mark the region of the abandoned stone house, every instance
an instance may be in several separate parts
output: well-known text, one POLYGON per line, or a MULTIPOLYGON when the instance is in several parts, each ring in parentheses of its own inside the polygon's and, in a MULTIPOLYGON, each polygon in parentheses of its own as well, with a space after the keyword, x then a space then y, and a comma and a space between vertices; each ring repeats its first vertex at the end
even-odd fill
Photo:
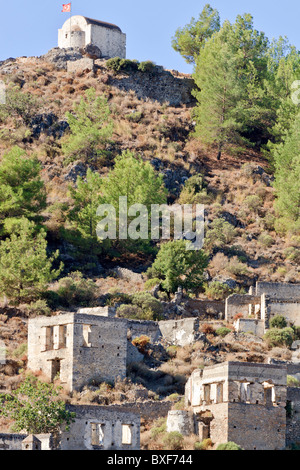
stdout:
POLYGON ((236 443, 246 450, 261 450, 284 449, 286 445, 286 415, 287 393, 287 365, 260 364, 255 363, 227 362, 199 370, 194 370, 186 385, 185 400, 187 409, 185 422, 190 423, 190 429, 200 435, 200 440, 210 437, 215 444, 231 441, 236 443))
POLYGON ((269 323, 272 318, 277 315, 281 315, 285 317, 287 321, 300 327, 300 284, 257 282, 255 287, 251 287, 248 294, 243 295, 233 294, 226 299, 225 308, 225 319, 230 322, 236 320, 235 327, 237 331, 246 332, 250 332, 262 337, 269 327, 269 323))
POLYGON ((119 27, 113 24, 88 18, 80 15, 77 15, 69 17, 58 32, 58 48, 84 48, 89 45, 96 46, 100 49, 100 56, 103 58, 110 58, 115 57, 126 58, 126 36, 119 27))
POLYGON ((28 327, 28 369, 35 371, 42 371, 44 375, 52 381, 57 376, 65 388, 70 391, 81 388, 94 378, 100 378, 105 381, 112 382, 118 377, 126 378, 127 340, 127 320, 109 318, 97 315, 74 313, 67 313, 51 317, 41 317, 29 320, 28 327))
POLYGON ((42 372, 51 382, 57 377, 67 391, 79 390, 92 379, 114 382, 118 377, 122 379, 126 377, 126 368, 129 363, 141 361, 143 357, 132 343, 131 340, 144 334, 154 343, 161 337, 171 344, 183 345, 194 343, 199 335, 199 320, 195 318, 155 322, 114 318, 114 309, 108 307, 100 308, 81 309, 76 313, 66 313, 50 317, 40 317, 29 319, 28 326, 28 369, 37 372, 42 372))
POLYGON ((73 423, 71 423, 68 430, 62 429, 59 435, 55 436, 51 434, 39 434, 26 436, 26 434, 0 434, 0 450, 138 450, 140 447, 140 417, 138 413, 123 411, 121 406, 116 407, 112 406, 82 405, 67 405, 67 409, 76 415, 73 423))

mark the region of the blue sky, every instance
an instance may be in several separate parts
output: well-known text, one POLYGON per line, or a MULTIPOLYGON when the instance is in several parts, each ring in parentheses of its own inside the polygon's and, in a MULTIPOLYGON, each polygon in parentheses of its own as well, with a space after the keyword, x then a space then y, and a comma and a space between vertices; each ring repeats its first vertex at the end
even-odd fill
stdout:
MULTIPOLYGON (((193 16, 197 18, 205 4, 209 3, 220 12, 222 23, 226 18, 233 22, 238 14, 249 13, 253 15, 255 28, 264 31, 270 39, 281 35, 289 38, 290 42, 300 49, 300 8, 299 0, 274 1, 270 0, 219 0, 212 1, 182 0, 118 0, 104 2, 97 0, 72 0, 72 14, 79 14, 93 18, 117 24, 127 36, 127 57, 131 59, 144 60, 150 60, 169 69, 174 69, 187 73, 192 73, 192 66, 185 63, 184 59, 171 48, 171 39, 177 28, 188 24, 193 16)), ((57 31, 68 17, 69 13, 61 13, 62 3, 68 3, 68 0, 59 1, 55 0, 16 0, 12 3, 2 0, 1 11, 0 45, 0 61, 9 57, 30 56, 38 56, 45 53, 53 47, 57 46, 57 31)))

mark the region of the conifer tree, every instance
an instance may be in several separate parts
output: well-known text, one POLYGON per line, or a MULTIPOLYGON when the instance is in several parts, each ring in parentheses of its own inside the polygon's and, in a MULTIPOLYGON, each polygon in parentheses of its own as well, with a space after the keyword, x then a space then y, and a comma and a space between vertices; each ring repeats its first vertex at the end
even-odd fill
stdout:
POLYGON ((52 269, 52 264, 59 254, 57 250, 50 258, 47 254, 47 247, 46 234, 44 230, 37 231, 36 225, 24 217, 14 224, 14 228, 10 236, 0 242, 0 294, 15 302, 35 300, 45 291, 47 284, 57 277, 60 273, 62 269, 62 263, 58 269, 52 269))
POLYGON ((207 3, 199 16, 198 20, 192 18, 189 24, 182 28, 177 29, 172 40, 172 47, 183 56, 187 63, 195 63, 198 56, 205 43, 212 35, 212 34, 220 29, 220 17, 218 11, 214 9, 207 3))

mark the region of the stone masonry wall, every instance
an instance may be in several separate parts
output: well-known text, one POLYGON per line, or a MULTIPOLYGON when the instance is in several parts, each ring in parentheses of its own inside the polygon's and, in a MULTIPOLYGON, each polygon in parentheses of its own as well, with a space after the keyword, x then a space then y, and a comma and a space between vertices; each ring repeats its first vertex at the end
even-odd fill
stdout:
POLYGON ((265 328, 264 321, 260 320, 250 319, 246 319, 242 318, 237 320, 235 324, 235 329, 237 332, 250 333, 251 333, 257 336, 261 337, 263 336, 265 332, 265 328))
POLYGON ((286 435, 286 444, 289 445, 300 442, 300 388, 288 387, 287 392, 287 412, 286 435))
POLYGON ((22 448, 22 441, 26 438, 27 434, 18 434, 0 433, 0 450, 21 450, 22 448))
POLYGON ((172 106, 178 106, 182 104, 191 105, 195 103, 195 99, 191 94, 192 89, 195 88, 195 84, 193 80, 190 76, 185 76, 181 74, 177 76, 169 71, 165 70, 161 67, 156 67, 156 73, 129 72, 131 73, 119 75, 110 79, 109 84, 114 87, 118 88, 125 91, 134 91, 139 99, 144 99, 148 98, 161 103, 167 102, 172 106))
POLYGON ((117 320, 94 315, 80 314, 76 314, 76 322, 74 326, 73 375, 73 386, 79 388, 88 383, 91 378, 95 378, 107 381, 114 381, 117 377, 126 378, 127 337, 127 321, 122 319, 117 320))
MULTIPOLYGON (((140 447, 140 418, 138 414, 126 411, 121 407, 117 409, 112 406, 106 406, 81 405, 77 406, 73 405, 67 405, 68 410, 76 413, 75 423, 71 423, 69 431, 64 431, 61 436, 61 450, 91 450, 95 449, 104 450, 138 450, 140 447), (93 434, 93 425, 100 425, 103 432, 103 442, 97 445, 93 441, 92 432, 93 434), (126 444, 122 443, 122 425, 129 425, 131 432, 131 444, 126 444)), ((96 432, 99 432, 99 428, 95 428, 96 432)))
POLYGON ((159 321, 159 327, 164 340, 171 344, 175 345, 184 346, 192 343, 196 341, 197 335, 199 332, 199 318, 187 318, 182 320, 175 320, 159 321))
POLYGON ((285 448, 286 419, 286 412, 284 407, 268 407, 260 405, 239 403, 228 403, 228 441, 232 441, 236 443, 246 450, 277 450, 285 448))
POLYGON ((226 299, 225 306, 225 319, 230 322, 237 314, 241 314, 244 316, 249 316, 249 305, 260 305, 262 299, 258 296, 252 295, 247 295, 233 294, 226 299))
POLYGON ((281 283, 263 282, 257 282, 256 287, 256 295, 260 296, 264 293, 270 297, 276 299, 285 299, 290 301, 293 300, 300 300, 300 284, 281 283))

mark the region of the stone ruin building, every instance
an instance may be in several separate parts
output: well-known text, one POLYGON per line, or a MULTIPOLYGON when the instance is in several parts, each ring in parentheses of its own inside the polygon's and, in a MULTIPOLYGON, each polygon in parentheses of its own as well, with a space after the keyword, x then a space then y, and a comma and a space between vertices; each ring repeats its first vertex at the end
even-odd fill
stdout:
POLYGON ((99 57, 106 58, 118 57, 122 58, 126 58, 126 36, 119 27, 113 24, 88 18, 80 15, 76 15, 67 19, 58 33, 58 47, 63 49, 74 48, 79 48, 83 49, 89 46, 96 46, 99 50, 99 57))
POLYGON ((284 449, 286 445, 286 417, 287 389, 287 370, 286 365, 281 365, 233 362, 227 362, 221 364, 194 371, 186 384, 185 400, 187 409, 186 414, 186 421, 190 423, 190 430, 199 435, 199 440, 210 438, 216 444, 232 441, 239 445, 246 450, 261 450, 284 449))
MULTIPOLYGON (((199 441, 210 437, 215 444, 233 441, 248 450, 284 449, 289 444, 300 441, 300 389, 287 387, 287 374, 299 376, 299 364, 272 364, 229 362, 194 371, 186 384, 185 398, 186 410, 168 410, 167 431, 180 431, 183 435, 198 434, 199 441)), ((149 336, 152 343, 162 339, 165 344, 185 345, 192 344, 199 339, 199 318, 188 318, 155 322, 115 318, 115 308, 106 307, 80 309, 76 312, 69 312, 50 317, 39 317, 28 319, 28 370, 41 373, 53 382, 58 377, 61 383, 68 391, 80 390, 94 378, 114 382, 118 377, 125 378, 127 366, 131 362, 143 361, 143 357, 130 341, 143 334, 149 336)), ((126 450, 139 448, 140 416, 138 403, 129 407, 124 405, 97 406, 68 405, 76 414, 76 419, 69 431, 63 430, 58 445, 53 436, 48 434, 29 436, 22 434, 0 434, 0 449, 95 449, 126 450)), ((300 286, 291 284, 257 283, 255 289, 242 296, 231 295, 226 302, 225 319, 232 321, 237 314, 242 314, 240 321, 244 330, 261 335, 269 326, 269 319, 278 314, 284 315, 287 320, 299 325, 298 315, 299 311, 300 286)))
POLYGON ((233 294, 226 299, 225 308, 225 320, 232 322, 236 319, 235 327, 237 331, 250 332, 262 337, 269 327, 269 323, 272 318, 277 315, 281 315, 285 317, 287 321, 300 327, 300 284, 257 282, 255 288, 251 287, 248 294, 243 295, 233 294))
POLYGON ((121 319, 117 320, 102 316, 76 313, 67 313, 51 317, 41 317, 29 320, 28 327, 28 368, 33 371, 42 371, 45 376, 52 381, 57 376, 65 388, 70 391, 80 389, 92 379, 101 377, 104 381, 113 382, 117 377, 126 378, 127 336, 127 321, 121 319))
POLYGON ((104 381, 114 382, 118 376, 122 379, 126 377, 126 368, 129 363, 142 361, 143 357, 139 352, 136 347, 132 345, 131 340, 142 335, 147 335, 153 344, 162 336, 167 343, 183 346, 195 342, 199 335, 199 321, 196 317, 180 320, 169 320, 157 322, 114 318, 115 309, 108 307, 93 308, 81 309, 76 313, 65 313, 51 317, 43 316, 29 319, 28 326, 28 369, 34 372, 42 372, 51 382, 57 377, 67 391, 79 390, 92 379, 100 379, 104 381))
POLYGON ((68 430, 62 429, 59 436, 55 436, 51 434, 39 434, 26 436, 26 434, 0 434, 0 450, 117 450, 138 450, 140 447, 140 415, 136 412, 123 411, 122 407, 90 405, 67 405, 67 409, 76 414, 75 420, 70 425, 68 430))

